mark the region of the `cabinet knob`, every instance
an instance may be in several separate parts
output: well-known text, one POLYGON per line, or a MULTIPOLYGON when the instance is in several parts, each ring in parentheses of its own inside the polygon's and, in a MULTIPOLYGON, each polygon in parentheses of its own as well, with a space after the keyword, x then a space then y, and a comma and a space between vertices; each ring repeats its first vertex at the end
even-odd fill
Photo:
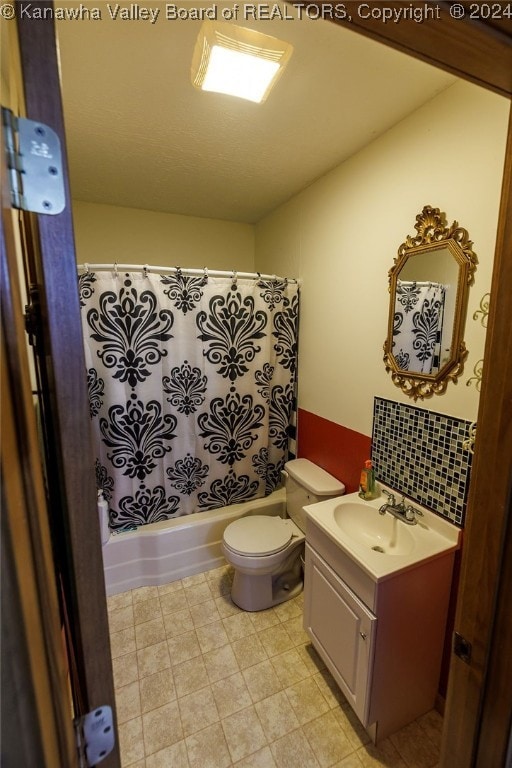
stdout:
POLYGON ((367 634, 366 633, 361 631, 360 633, 359 631, 360 637, 364 640, 368 639, 367 638, 367 634))

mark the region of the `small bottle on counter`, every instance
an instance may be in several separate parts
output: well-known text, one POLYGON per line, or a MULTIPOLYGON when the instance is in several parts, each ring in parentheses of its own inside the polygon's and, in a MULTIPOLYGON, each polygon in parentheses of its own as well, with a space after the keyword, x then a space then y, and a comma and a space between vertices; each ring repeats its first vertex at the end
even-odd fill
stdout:
POLYGON ((376 498, 378 495, 376 487, 375 475, 375 471, 373 468, 371 460, 366 460, 364 468, 361 471, 359 496, 366 500, 370 500, 376 498))

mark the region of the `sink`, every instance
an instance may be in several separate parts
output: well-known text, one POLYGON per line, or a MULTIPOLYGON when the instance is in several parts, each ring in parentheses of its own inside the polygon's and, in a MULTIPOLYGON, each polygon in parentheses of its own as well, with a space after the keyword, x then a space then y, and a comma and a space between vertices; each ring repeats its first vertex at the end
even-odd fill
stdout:
POLYGON ((423 512, 416 525, 408 525, 387 512, 381 516, 379 509, 385 501, 384 495, 369 501, 361 499, 355 492, 306 506, 306 543, 308 539, 308 526, 313 525, 321 529, 347 555, 375 581, 380 581, 458 548, 460 544, 460 530, 450 522, 412 500, 406 499, 406 503, 412 503, 423 512))
POLYGON ((415 539, 408 527, 394 516, 387 514, 381 516, 376 508, 358 501, 338 504, 335 508, 333 513, 334 521, 341 531, 357 543, 367 547, 377 553, 388 555, 408 555, 412 553, 415 547, 415 539))

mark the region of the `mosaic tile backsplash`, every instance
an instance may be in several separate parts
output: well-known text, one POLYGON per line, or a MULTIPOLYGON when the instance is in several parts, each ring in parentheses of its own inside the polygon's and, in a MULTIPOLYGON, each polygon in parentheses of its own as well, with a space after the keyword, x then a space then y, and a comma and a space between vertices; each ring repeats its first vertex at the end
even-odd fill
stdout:
POLYGON ((461 527, 464 522, 472 459, 472 454, 461 446, 468 438, 471 422, 420 408, 381 398, 375 398, 373 419, 372 458, 378 480, 409 497, 461 527))

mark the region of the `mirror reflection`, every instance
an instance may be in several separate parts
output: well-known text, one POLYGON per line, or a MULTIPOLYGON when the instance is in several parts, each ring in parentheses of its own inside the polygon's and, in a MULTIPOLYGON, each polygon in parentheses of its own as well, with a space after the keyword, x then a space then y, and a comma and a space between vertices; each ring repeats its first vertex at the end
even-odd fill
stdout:
POLYGON ((415 399, 444 391, 449 378, 454 380, 460 374, 467 352, 462 336, 467 302, 467 289, 473 278, 476 261, 467 232, 455 222, 450 228, 446 228, 444 216, 439 210, 426 206, 416 218, 417 237, 410 237, 400 246, 395 263, 389 273, 390 287, 390 308, 388 334, 384 347, 386 368, 391 372, 394 382, 415 399))

